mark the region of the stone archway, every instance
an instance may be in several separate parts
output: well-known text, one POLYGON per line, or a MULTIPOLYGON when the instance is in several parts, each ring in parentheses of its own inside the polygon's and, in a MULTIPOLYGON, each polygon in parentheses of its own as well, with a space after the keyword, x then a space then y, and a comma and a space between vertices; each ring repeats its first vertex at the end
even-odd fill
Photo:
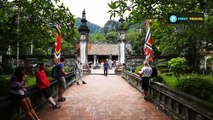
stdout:
MULTIPOLYGON (((120 65, 124 65, 126 61, 126 55, 125 57, 126 49, 126 30, 123 26, 124 22, 124 20, 122 16, 119 20, 119 25, 117 28, 117 39, 119 40, 119 44, 118 42, 117 47, 107 47, 111 45, 107 44, 103 45, 98 49, 93 50, 92 54, 91 52, 91 48, 94 48, 95 44, 91 45, 88 44, 89 38, 89 33, 90 31, 87 25, 86 14, 85 9, 82 13, 81 25, 80 26, 78 29, 80 33, 79 42, 80 40, 80 48, 79 46, 80 52, 80 61, 83 65, 83 69, 84 67, 85 71, 89 71, 89 65, 91 62, 96 66, 102 63, 108 59, 109 61, 115 61, 118 59, 119 66, 120 65), (113 51, 109 51, 112 49, 116 48, 118 49, 113 51), (115 52, 116 52, 117 50, 117 53, 112 53, 115 52), (107 49, 108 48, 110 49, 107 49), (102 52, 103 51, 105 52, 102 52)), ((97 44, 96 46, 98 46, 97 44)), ((114 62, 110 62, 112 63, 114 62)))

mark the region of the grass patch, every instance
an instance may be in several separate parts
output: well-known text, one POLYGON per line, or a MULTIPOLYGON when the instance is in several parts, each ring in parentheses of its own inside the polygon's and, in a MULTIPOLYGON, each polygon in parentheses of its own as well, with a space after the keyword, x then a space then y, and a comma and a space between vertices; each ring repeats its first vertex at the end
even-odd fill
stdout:
POLYGON ((160 74, 160 75, 163 79, 163 84, 164 84, 171 88, 175 88, 177 84, 177 82, 178 82, 176 77, 174 76, 170 76, 169 74, 169 76, 166 74, 160 74))
POLYGON ((26 83, 26 87, 28 87, 32 86, 36 84, 36 79, 34 75, 28 75, 26 83))
MULTIPOLYGON (((36 77, 33 75, 28 75, 26 83, 26 87, 30 87, 36 85, 36 77)), ((48 80, 51 81, 53 79, 50 77, 48 77, 48 80)))

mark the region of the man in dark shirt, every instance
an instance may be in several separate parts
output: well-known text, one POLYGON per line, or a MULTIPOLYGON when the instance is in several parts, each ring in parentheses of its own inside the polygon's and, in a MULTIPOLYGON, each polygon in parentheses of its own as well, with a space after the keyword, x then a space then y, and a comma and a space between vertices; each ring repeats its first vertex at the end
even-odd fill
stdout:
POLYGON ((106 77, 108 73, 108 69, 109 65, 107 60, 105 61, 103 67, 104 65, 104 74, 106 77))
POLYGON ((66 99, 66 98, 62 96, 66 88, 66 83, 65 76, 66 74, 64 70, 64 59, 65 58, 61 57, 59 65, 58 63, 56 67, 58 75, 57 79, 59 84, 58 95, 58 101, 61 102, 65 101, 66 99))

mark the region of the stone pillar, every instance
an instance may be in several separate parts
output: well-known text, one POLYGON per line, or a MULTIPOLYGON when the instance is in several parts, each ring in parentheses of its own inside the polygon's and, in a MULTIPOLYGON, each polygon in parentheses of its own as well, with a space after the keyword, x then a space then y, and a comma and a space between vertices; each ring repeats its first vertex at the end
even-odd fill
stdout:
POLYGON ((112 59, 112 55, 110 53, 109 58, 109 62, 108 60, 109 68, 110 69, 112 69, 112 63, 113 63, 112 59))
POLYGON ((119 43, 119 52, 120 56, 119 54, 120 57, 119 62, 120 64, 124 64, 125 62, 125 47, 126 45, 124 41, 123 41, 119 43))
POLYGON ((89 68, 87 62, 88 64, 87 56, 88 58, 87 49, 87 43, 89 39, 89 36, 88 38, 90 30, 89 29, 87 26, 86 14, 85 9, 84 9, 82 13, 81 25, 80 26, 78 29, 78 30, 80 33, 80 62, 82 63, 83 67, 83 71, 84 73, 87 72, 89 73, 89 68))
POLYGON ((126 32, 127 28, 126 30, 125 25, 124 21, 125 21, 121 15, 121 18, 119 20, 119 25, 117 29, 118 38, 119 42, 119 51, 118 60, 121 65, 125 63, 126 60, 125 59, 126 45, 125 40, 126 42, 126 32))
POLYGON ((94 63, 93 61, 95 67, 97 63, 97 58, 95 54, 93 57, 94 59, 94 63))
POLYGON ((81 41, 80 44, 80 61, 82 64, 86 64, 87 62, 87 42, 83 41, 81 41))

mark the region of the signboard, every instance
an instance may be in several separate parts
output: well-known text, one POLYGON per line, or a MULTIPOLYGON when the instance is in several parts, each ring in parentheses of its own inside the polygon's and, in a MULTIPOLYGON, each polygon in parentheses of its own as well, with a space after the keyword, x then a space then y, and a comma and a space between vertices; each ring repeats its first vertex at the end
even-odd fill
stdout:
POLYGON ((202 24, 204 21, 204 14, 202 13, 172 13, 168 14, 168 23, 171 24, 202 24))

